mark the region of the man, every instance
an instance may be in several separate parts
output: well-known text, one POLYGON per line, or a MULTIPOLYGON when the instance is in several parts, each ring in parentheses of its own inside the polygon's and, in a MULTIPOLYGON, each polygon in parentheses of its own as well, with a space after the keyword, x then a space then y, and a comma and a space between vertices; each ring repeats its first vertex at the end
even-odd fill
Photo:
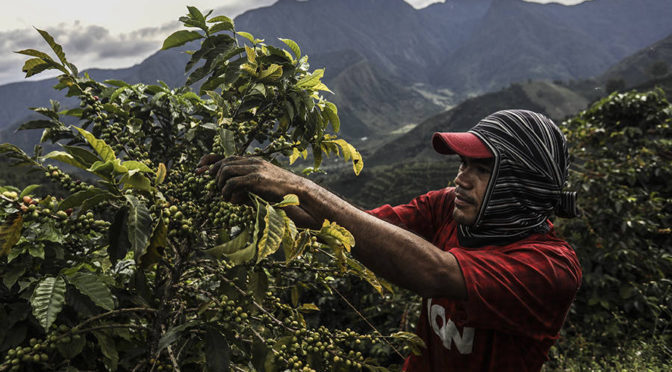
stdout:
POLYGON ((443 154, 458 154, 462 160, 455 182, 456 187, 430 192, 404 205, 393 207, 386 205, 368 212, 362 211, 308 180, 265 162, 251 158, 223 159, 210 155, 201 159, 202 172, 210 164, 225 197, 234 200, 250 190, 272 200, 289 193, 297 194, 302 204, 287 212, 300 224, 317 227, 324 218, 337 222, 355 236, 354 256, 377 274, 422 296, 423 305, 417 331, 428 346, 420 357, 412 356, 405 361, 404 370, 412 371, 538 371, 547 357, 548 351, 555 341, 580 284, 581 272, 575 253, 567 243, 555 236, 549 217, 553 214, 569 217, 576 215, 575 194, 562 191, 568 171, 568 156, 565 138, 555 124, 543 115, 523 110, 507 110, 494 113, 481 121, 467 133, 435 133, 432 141, 436 151, 443 154))

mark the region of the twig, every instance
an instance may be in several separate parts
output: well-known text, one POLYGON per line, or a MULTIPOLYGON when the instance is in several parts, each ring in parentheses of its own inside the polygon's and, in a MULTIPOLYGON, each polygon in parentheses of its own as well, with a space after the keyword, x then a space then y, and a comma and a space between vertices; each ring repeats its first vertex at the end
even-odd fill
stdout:
POLYGON ((114 310, 92 317, 84 321, 73 328, 73 331, 76 330, 85 325, 92 322, 105 317, 119 314, 129 312, 139 312, 143 311, 148 312, 156 312, 156 309, 141 307, 136 308, 129 308, 114 310))
POLYGON ((167 348, 168 354, 170 358, 173 365, 174 371, 179 372, 180 372, 179 364, 177 362, 173 353, 172 349, 170 345, 168 345, 167 348))
POLYGON ((381 336, 382 340, 390 346, 395 352, 398 356, 404 359, 404 356, 389 342, 385 338, 380 331, 378 331, 374 325, 368 321, 369 320, 355 308, 335 287, 331 285, 328 286, 335 291, 347 304, 350 308, 358 314, 377 334, 381 336))

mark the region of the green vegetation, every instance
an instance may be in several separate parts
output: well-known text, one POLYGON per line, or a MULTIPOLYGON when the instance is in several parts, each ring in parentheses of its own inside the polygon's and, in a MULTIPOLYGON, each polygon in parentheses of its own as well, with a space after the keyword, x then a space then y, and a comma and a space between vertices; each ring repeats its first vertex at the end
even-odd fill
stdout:
POLYGON ((338 132, 340 123, 335 105, 321 97, 323 70, 311 70, 297 43, 281 38, 287 50, 267 45, 245 32, 235 30, 232 20, 223 16, 213 17, 189 6, 189 14, 179 19, 190 29, 175 32, 165 40, 164 50, 199 39, 200 48, 190 53, 187 84, 199 84, 198 95, 188 87, 172 88, 160 85, 130 84, 116 80, 98 82, 80 74, 50 34, 38 29, 56 57, 31 49, 18 52, 30 57, 23 66, 27 76, 54 69, 61 72, 57 87, 81 102, 78 108, 63 109, 58 102, 33 110, 43 118, 24 123, 19 129, 43 129, 41 143, 55 143, 60 148, 45 155, 41 144, 31 156, 12 144, 0 144, 5 164, 37 171, 60 189, 55 196, 40 182, 20 189, 6 184, 0 190, 0 371, 87 370, 248 370, 344 370, 365 368, 383 371, 401 361, 401 351, 417 351, 422 341, 411 332, 397 332, 399 325, 373 331, 370 324, 356 331, 348 327, 335 301, 346 307, 340 288, 354 286, 380 300, 392 290, 348 254, 355 241, 347 230, 326 220, 319 230, 297 228, 282 209, 300 203, 295 194, 269 202, 251 194, 248 204, 235 205, 220 199, 208 174, 196 176, 195 167, 203 154, 259 156, 279 164, 313 156, 311 172, 319 169, 323 155, 340 154, 358 174, 364 165, 356 149, 327 130, 338 132), (78 173, 65 173, 63 165, 79 169, 78 173), (64 121, 73 116, 77 123, 69 126, 64 121))
POLYGON ((594 104, 590 108, 564 123, 563 128, 571 145, 575 166, 570 175, 570 188, 577 191, 583 216, 578 219, 558 221, 559 231, 575 248, 583 268, 583 283, 569 316, 564 332, 565 339, 556 348, 554 364, 574 370, 580 366, 589 370, 641 370, 645 367, 655 370, 667 370, 672 352, 672 279, 672 185, 669 181, 672 176, 672 107, 660 89, 647 92, 614 93, 594 104))

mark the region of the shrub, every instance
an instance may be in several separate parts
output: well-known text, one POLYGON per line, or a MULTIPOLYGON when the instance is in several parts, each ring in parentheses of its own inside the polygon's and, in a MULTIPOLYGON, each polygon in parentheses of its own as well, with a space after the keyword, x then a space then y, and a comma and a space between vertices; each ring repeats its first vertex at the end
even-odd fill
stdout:
POLYGON ((31 57, 23 66, 27 77, 52 68, 61 71, 57 87, 81 101, 80 107, 63 110, 57 102, 34 110, 45 118, 25 123, 20 129, 44 129, 42 141, 60 145, 60 149, 43 155, 41 145, 30 156, 11 144, 0 145, 0 150, 17 165, 37 169, 63 187, 65 198, 39 194, 39 184, 21 190, 5 185, 0 192, 0 350, 4 355, 0 370, 155 370, 183 368, 187 370, 329 370, 362 369, 382 370, 381 362, 400 362, 389 354, 406 344, 416 351, 421 341, 412 333, 400 332, 387 337, 370 329, 357 333, 342 323, 328 329, 320 320, 319 299, 339 293, 336 284, 367 281, 381 294, 389 287, 348 255, 355 242, 349 232, 327 220, 320 230, 298 229, 282 209, 300 202, 294 194, 269 202, 251 194, 249 205, 235 205, 220 199, 209 176, 193 174, 198 160, 204 154, 259 156, 280 165, 313 155, 313 166, 307 172, 318 170, 323 155, 338 154, 351 161, 356 174, 364 165, 356 149, 327 131, 339 129, 337 108, 319 93, 328 89, 321 81, 324 70, 311 70, 295 41, 280 39, 289 50, 265 44, 248 33, 236 31, 231 19, 188 7, 190 13, 180 19, 190 30, 177 31, 164 41, 164 50, 198 40, 202 41, 186 66, 188 85, 201 84, 197 95, 188 86, 173 88, 163 85, 130 84, 114 80, 98 82, 79 72, 48 33, 38 30, 57 57, 32 49, 18 52, 31 57), (81 170, 70 175, 54 164, 66 164, 81 170), (77 125, 65 126, 63 116, 76 117, 77 125))

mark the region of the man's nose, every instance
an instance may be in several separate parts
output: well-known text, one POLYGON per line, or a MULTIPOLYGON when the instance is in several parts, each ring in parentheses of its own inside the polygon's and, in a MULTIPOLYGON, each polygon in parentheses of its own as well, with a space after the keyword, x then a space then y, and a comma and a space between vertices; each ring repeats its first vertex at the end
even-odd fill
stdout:
POLYGON ((469 176, 468 172, 462 171, 458 171, 458 173, 454 181, 455 184, 460 187, 465 189, 469 189, 472 187, 472 183, 470 179, 470 174, 469 176))

